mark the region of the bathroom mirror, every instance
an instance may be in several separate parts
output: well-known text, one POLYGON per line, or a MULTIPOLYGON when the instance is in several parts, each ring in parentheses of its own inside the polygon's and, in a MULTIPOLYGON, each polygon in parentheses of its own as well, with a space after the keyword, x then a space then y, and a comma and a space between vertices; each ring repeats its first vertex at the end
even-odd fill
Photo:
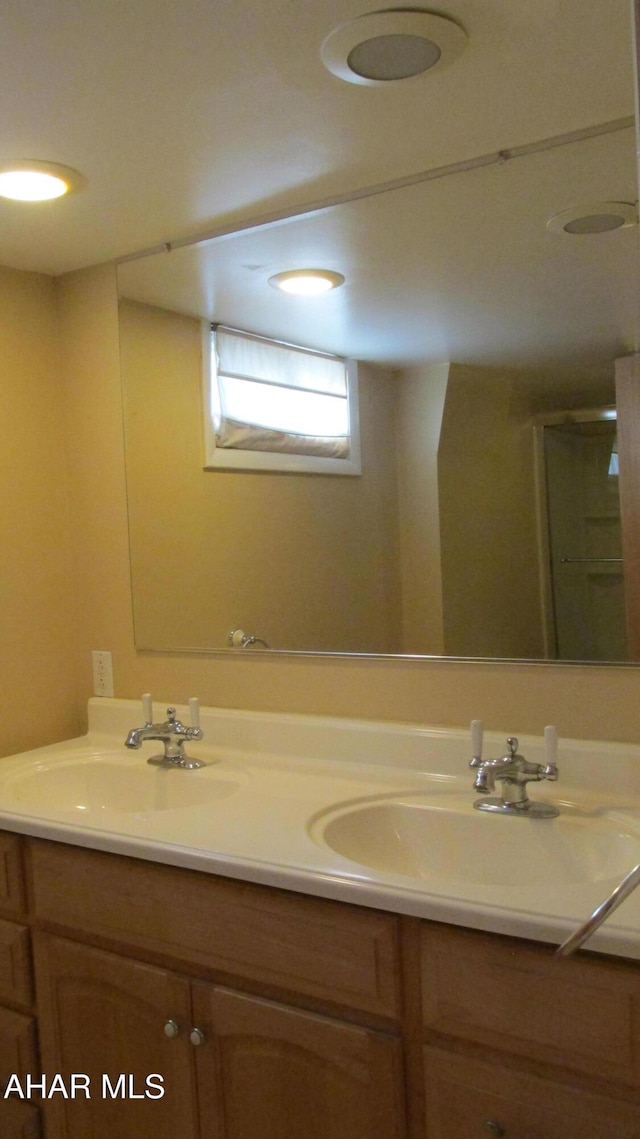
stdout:
POLYGON ((275 650, 540 659, 626 660, 615 463, 614 361, 640 349, 640 288, 638 226, 632 224, 601 233, 555 233, 548 220, 573 206, 637 201, 634 122, 628 117, 468 169, 452 170, 357 199, 122 264, 118 267, 122 367, 135 629, 139 649, 226 650, 232 631, 245 632, 246 651, 275 650), (201 376, 203 319, 359 359, 363 473, 359 478, 203 469, 201 376), (280 295, 266 284, 270 275, 302 264, 337 269, 347 279, 343 288, 312 302, 280 295), (561 518, 583 518, 549 533, 551 502, 545 456, 552 449, 559 482, 579 488, 561 518), (576 636, 562 641, 556 611, 565 595, 576 636), (571 544, 552 552, 559 531, 571 544), (551 566, 565 577, 556 590, 551 566), (579 454, 578 474, 567 473, 579 454))

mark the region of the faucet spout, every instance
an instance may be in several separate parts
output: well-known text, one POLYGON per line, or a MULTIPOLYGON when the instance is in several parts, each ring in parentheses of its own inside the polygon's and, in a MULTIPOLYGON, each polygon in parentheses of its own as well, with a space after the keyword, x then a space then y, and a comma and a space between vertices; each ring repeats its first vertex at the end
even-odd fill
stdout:
POLYGON ((141 727, 132 729, 126 737, 125 746, 130 749, 139 749, 143 743, 151 740, 162 742, 164 746, 164 753, 150 757, 148 763, 166 767, 178 767, 186 769, 194 769, 206 766, 204 761, 190 758, 184 751, 184 743, 203 739, 203 732, 197 724, 188 727, 176 718, 176 709, 170 706, 167 710, 167 720, 163 723, 147 723, 141 727))
POLYGON ((496 782, 501 782, 502 796, 478 801, 473 805, 478 809, 511 814, 527 815, 529 817, 554 817, 560 813, 556 807, 550 804, 530 801, 527 794, 527 783, 545 780, 556 780, 559 776, 554 754, 553 761, 545 765, 528 762, 518 751, 518 739, 510 736, 507 740, 507 753, 498 759, 484 760, 475 755, 469 766, 475 769, 474 789, 484 795, 489 794, 495 790, 496 782))
POLYGON ((157 733, 159 725, 146 725, 136 729, 132 729, 129 733, 125 741, 125 747, 132 749, 139 749, 145 740, 153 739, 156 740, 161 738, 157 733))
POLYGON ((478 771, 474 781, 474 789, 480 793, 487 794, 494 792, 495 788, 495 773, 486 764, 483 770, 478 771))

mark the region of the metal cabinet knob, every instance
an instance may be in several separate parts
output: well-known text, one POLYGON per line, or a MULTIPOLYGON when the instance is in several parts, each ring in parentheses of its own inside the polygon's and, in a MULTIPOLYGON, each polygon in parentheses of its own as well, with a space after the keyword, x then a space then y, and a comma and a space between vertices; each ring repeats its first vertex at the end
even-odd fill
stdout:
POLYGON ((487 1131, 498 1139, 503 1139, 505 1132, 504 1127, 499 1122, 492 1120, 484 1120, 484 1129, 487 1131))
POLYGON ((178 1025, 172 1018, 166 1021, 164 1028, 164 1033, 168 1038, 172 1039, 178 1036, 180 1031, 178 1025))
POLYGON ((204 1034, 199 1028, 195 1027, 190 1031, 190 1041, 193 1046, 199 1046, 203 1044, 205 1040, 204 1034))

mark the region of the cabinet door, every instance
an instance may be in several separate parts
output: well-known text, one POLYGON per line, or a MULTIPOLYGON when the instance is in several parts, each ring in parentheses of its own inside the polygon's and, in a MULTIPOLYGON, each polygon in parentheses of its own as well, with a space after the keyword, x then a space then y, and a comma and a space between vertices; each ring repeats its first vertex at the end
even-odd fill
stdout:
POLYGON ((204 1043, 195 1050, 204 1135, 211 1139, 361 1139, 401 1139, 405 1134, 400 1041, 390 1035, 211 986, 193 985, 195 1024, 203 1031, 204 1043))
POLYGON ((622 1102, 553 1080, 544 1079, 494 1063, 484 1062, 434 1048, 425 1048, 425 1084, 428 1139, 525 1139, 640 1139, 640 1107, 628 1102, 622 1102))
POLYGON ((36 939, 36 979, 41 1016, 42 1072, 62 1074, 70 1098, 58 1093, 44 1101, 48 1139, 193 1139, 198 1135, 193 1050, 189 1042, 190 1006, 188 982, 164 970, 58 938, 43 936, 36 939), (76 1097, 71 1097, 73 1075, 88 1076, 90 1099, 76 1081, 76 1097), (171 1020, 180 1028, 173 1039, 165 1034, 165 1024, 171 1020), (149 1083, 147 1078, 153 1074, 163 1078, 149 1083), (164 1088, 164 1096, 156 1098, 158 1087, 164 1088))
POLYGON ((40 1139, 42 1134, 40 1122, 40 1114, 37 1107, 14 1100, 0 1100, 0 1134, 3 1139, 40 1139))

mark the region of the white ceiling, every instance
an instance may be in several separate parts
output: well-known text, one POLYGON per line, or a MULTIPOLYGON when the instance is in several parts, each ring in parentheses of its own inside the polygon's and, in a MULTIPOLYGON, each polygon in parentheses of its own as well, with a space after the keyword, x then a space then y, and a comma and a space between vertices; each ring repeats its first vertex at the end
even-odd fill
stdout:
POLYGON ((634 350, 640 330, 640 288, 638 226, 586 237, 550 234, 546 220, 572 203, 576 187, 589 186, 586 201, 610 200, 614 188, 624 200, 635 200, 634 130, 627 129, 498 165, 459 174, 322 211, 305 218, 125 263, 119 267, 121 294, 144 302, 363 360, 399 365, 441 361, 602 375, 617 356, 634 350), (344 273, 345 286, 313 300, 280 294, 267 284, 269 275, 303 265, 321 265, 344 273))
MULTIPOLYGON (((335 26, 374 8, 365 0, 139 0, 4 0, 0 49, 0 164, 19 158, 49 159, 81 170, 89 182, 83 191, 54 203, 29 206, 0 200, 0 264, 57 274, 268 215, 335 198, 379 183, 629 117, 634 113, 630 2, 619 0, 450 0, 443 11, 463 25, 470 37, 465 52, 449 69, 381 88, 352 86, 327 73, 320 60, 320 43, 335 26)), ((185 250, 155 259, 173 267, 157 303, 168 303, 247 327, 364 358, 397 361, 455 358, 489 362, 604 359, 638 349, 638 228, 581 240, 553 237, 543 228, 550 213, 596 198, 636 201, 633 130, 628 130, 323 211, 313 216, 210 243, 199 256, 185 250), (311 261, 343 271, 348 284, 315 309, 288 306, 265 283, 268 273, 311 261), (180 299, 187 263, 195 256, 200 282, 180 299)), ((127 267, 146 300, 154 287, 141 262, 127 267)))

